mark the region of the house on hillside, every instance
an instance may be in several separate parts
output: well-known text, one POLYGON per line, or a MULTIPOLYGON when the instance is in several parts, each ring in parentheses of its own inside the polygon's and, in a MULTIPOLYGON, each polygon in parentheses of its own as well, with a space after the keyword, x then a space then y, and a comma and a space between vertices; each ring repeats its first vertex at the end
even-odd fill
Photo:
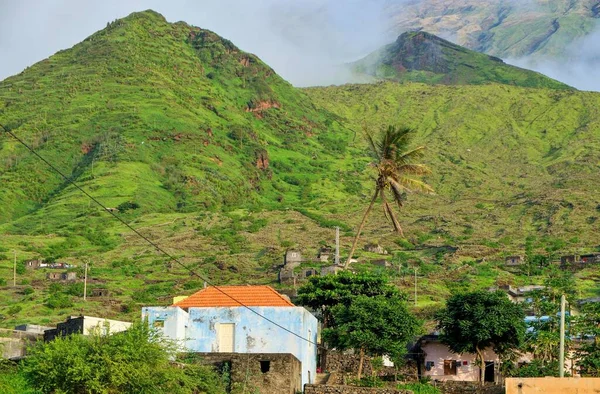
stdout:
POLYGON ((77 273, 75 272, 49 272, 51 273, 47 273, 46 277, 48 280, 57 281, 73 281, 77 279, 77 273))
POLYGON ((284 262, 284 266, 287 268, 291 268, 292 269, 300 265, 301 261, 302 263, 302 253, 296 250, 288 250, 286 253, 284 262))
POLYGON ((369 243, 364 246, 364 250, 368 252, 380 254, 387 254, 388 252, 380 245, 372 243, 369 243))
POLYGON ((505 265, 508 266, 517 266, 521 265, 525 263, 525 258, 521 255, 515 255, 511 256, 507 256, 505 259, 505 265))
POLYGON ((329 260, 333 253, 333 249, 330 247, 321 247, 319 251, 317 258, 318 262, 325 262, 323 263, 329 262, 329 260))
MULTIPOLYGON (((263 363, 264 379, 274 381, 280 378, 274 375, 269 375, 271 362, 266 355, 291 355, 299 362, 300 368, 299 381, 302 385, 294 389, 301 391, 304 384, 314 382, 316 371, 317 347, 317 319, 304 308, 294 306, 289 300, 268 286, 210 286, 169 307, 143 307, 142 318, 147 320, 150 325, 159 329, 168 338, 179 341, 182 345, 182 351, 192 352, 210 356, 216 353, 221 354, 227 361, 232 363, 238 358, 237 354, 247 354, 253 363, 263 363), (250 355, 263 354, 264 361, 250 355)), ((290 392, 287 386, 276 390, 271 386, 268 392, 290 392)), ((257 365, 251 365, 249 369, 254 370, 257 365)))
POLYGON ((58 323, 56 328, 44 331, 44 341, 51 341, 57 337, 65 337, 74 334, 78 334, 89 335, 96 332, 103 335, 106 335, 124 331, 131 327, 132 323, 128 322, 107 319, 103 318, 88 316, 69 316, 65 322, 58 323))
POLYGON ((30 260, 25 262, 25 268, 31 270, 40 268, 43 263, 43 260, 36 259, 38 260, 30 260))

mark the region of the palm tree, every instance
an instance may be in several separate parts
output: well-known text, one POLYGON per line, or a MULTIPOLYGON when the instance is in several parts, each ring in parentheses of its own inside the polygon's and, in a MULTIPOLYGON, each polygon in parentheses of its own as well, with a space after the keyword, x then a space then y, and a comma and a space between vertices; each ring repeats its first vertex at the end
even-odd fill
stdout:
POLYGON ((409 144, 415 131, 409 128, 389 126, 383 130, 376 141, 368 130, 364 133, 375 161, 372 165, 377 171, 377 177, 375 181, 375 190, 373 196, 360 224, 349 255, 343 268, 347 268, 353 255, 366 220, 377 198, 381 198, 384 214, 392 223, 396 232, 403 236, 403 231, 392 207, 394 201, 400 210, 403 205, 405 193, 415 191, 429 193, 433 193, 433 189, 429 185, 413 177, 429 174, 431 170, 423 164, 415 164, 414 161, 424 156, 424 145, 409 150, 409 144), (391 202, 386 194, 391 192, 391 202))

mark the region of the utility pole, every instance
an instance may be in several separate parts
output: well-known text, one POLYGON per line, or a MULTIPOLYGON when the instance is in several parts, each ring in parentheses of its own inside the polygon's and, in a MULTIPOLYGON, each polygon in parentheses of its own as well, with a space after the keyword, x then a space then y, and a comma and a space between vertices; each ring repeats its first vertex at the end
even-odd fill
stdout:
POLYGON ((560 308, 561 306, 560 319, 560 339, 559 362, 559 377, 562 378, 564 377, 564 359, 565 353, 564 355, 565 349, 565 313, 566 301, 564 293, 561 297, 561 301, 560 308))
POLYGON ((336 241, 335 260, 335 264, 338 265, 339 265, 340 261, 339 244, 339 227, 336 227, 336 241))
POLYGON ((13 287, 16 287, 16 270, 17 254, 15 249, 14 251, 14 256, 13 273, 13 287))
POLYGON ((414 291, 414 305, 417 306, 417 277, 418 267, 414 267, 414 280, 415 284, 414 291))
POLYGON ((84 286, 83 297, 83 301, 86 301, 87 285, 87 276, 88 268, 88 264, 86 261, 84 271, 84 286))

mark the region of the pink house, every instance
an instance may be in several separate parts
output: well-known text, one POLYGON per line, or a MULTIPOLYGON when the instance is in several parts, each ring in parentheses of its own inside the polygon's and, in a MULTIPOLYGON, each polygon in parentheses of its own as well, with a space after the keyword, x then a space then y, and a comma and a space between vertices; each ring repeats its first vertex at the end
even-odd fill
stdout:
MULTIPOLYGON (((479 373, 479 365, 477 365, 475 354, 460 354, 452 353, 448 347, 440 342, 437 335, 427 335, 420 338, 414 350, 419 353, 418 372, 420 377, 428 377, 432 380, 445 381, 478 381, 479 373)), ((500 357, 490 348, 484 350, 483 354, 485 363, 485 368, 483 376, 485 382, 502 383, 504 378, 500 373, 500 357)), ((576 356, 571 352, 568 352, 565 362, 566 370, 573 376, 578 376, 573 358, 576 356)), ((516 363, 528 363, 532 361, 532 356, 529 352, 521 355, 516 363)))

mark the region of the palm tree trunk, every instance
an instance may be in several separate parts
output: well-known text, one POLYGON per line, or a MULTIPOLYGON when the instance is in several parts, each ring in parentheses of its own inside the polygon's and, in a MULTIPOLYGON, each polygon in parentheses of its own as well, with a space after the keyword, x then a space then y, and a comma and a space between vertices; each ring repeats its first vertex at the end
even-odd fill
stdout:
POLYGON ((370 204, 365 212, 356 234, 352 247, 347 260, 344 266, 344 269, 347 269, 354 253, 360 236, 363 228, 366 222, 367 217, 371 210, 380 191, 379 187, 377 187, 373 196, 371 200, 370 204))

